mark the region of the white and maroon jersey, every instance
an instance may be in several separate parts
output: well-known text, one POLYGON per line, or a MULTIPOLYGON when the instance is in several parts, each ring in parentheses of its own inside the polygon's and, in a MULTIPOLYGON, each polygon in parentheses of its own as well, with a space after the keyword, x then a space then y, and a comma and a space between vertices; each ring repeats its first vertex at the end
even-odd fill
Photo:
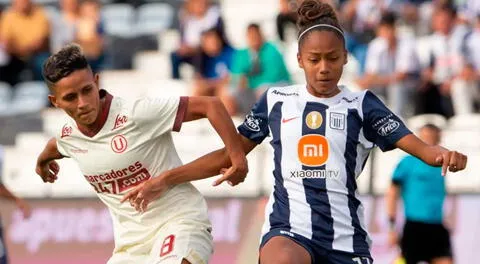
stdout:
POLYGON ((209 225, 205 200, 199 192, 189 183, 178 185, 167 192, 160 198, 149 204, 148 210, 144 213, 139 213, 127 202, 121 205, 120 200, 130 189, 153 177, 159 176, 162 172, 182 165, 173 143, 171 131, 179 131, 189 98, 184 97, 168 98, 148 98, 130 101, 110 95, 106 91, 100 90, 100 96, 105 98, 105 107, 100 118, 104 126, 95 134, 89 134, 81 130, 72 119, 65 124, 57 138, 57 148, 62 155, 72 158, 77 162, 85 178, 92 186, 100 198, 109 208, 113 221, 115 244, 115 252, 128 252, 134 254, 148 254, 150 250, 146 245, 153 243, 157 230, 168 221, 181 221, 181 219, 188 219, 201 222, 209 225))

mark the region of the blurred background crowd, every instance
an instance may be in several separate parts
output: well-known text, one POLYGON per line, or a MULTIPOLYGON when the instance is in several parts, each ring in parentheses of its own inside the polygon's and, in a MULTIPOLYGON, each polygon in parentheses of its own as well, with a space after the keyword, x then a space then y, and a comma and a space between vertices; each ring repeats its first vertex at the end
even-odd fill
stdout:
MULTIPOLYGON (((42 79, 41 68, 43 61, 51 54, 67 43, 75 42, 81 45, 95 72, 115 70, 135 70, 135 55, 143 51, 156 50, 165 55, 162 59, 170 64, 167 68, 148 64, 149 71, 164 74, 166 78, 188 80, 189 94, 219 96, 232 114, 244 113, 267 87, 303 82, 295 61, 296 29, 296 8, 299 0, 281 0, 255 4, 227 3, 205 0, 184 0, 156 1, 126 0, 121 1, 105 0, 38 0, 3 0, 0 25, 0 102, 7 103, 15 98, 15 93, 40 95, 34 88, 24 86, 26 82, 31 86, 42 79), (266 13, 260 20, 252 19, 248 13, 252 7, 257 14, 266 13), (243 29, 236 22, 242 20, 243 29)), ((480 53, 476 48, 480 45, 480 2, 475 0, 349 0, 327 0, 336 8, 345 32, 351 67, 344 77, 350 89, 370 89, 385 100, 396 112, 404 117, 427 113, 439 114, 448 118, 454 115, 478 112, 479 105, 480 53)), ((0 114, 14 114, 14 107, 1 107, 0 114)))

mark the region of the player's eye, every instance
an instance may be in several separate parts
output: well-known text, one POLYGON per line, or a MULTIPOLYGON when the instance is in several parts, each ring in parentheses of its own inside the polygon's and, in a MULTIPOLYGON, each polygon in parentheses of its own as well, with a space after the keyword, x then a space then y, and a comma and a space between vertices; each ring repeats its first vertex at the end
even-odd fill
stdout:
POLYGON ((318 63, 319 59, 315 58, 309 58, 308 61, 312 63, 318 63))
POLYGON ((71 101, 75 100, 76 96, 75 94, 70 94, 64 97, 65 102, 66 101, 71 101))

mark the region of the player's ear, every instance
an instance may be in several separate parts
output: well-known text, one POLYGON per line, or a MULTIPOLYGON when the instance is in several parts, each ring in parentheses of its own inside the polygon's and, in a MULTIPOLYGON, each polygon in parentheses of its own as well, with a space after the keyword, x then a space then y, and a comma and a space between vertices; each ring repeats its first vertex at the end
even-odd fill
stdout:
POLYGON ((55 96, 56 95, 50 95, 52 94, 48 95, 48 98, 52 105, 54 105, 57 109, 58 107, 58 105, 57 100, 55 96))
POLYGON ((302 63, 300 52, 297 52, 297 59, 299 67, 303 69, 304 68, 303 65, 303 61, 302 63))
POLYGON ((99 75, 100 74, 96 73, 94 75, 94 81, 97 87, 99 87, 99 75))
POLYGON ((342 64, 346 65, 348 62, 348 54, 347 50, 344 50, 343 54, 344 56, 344 63, 342 64))

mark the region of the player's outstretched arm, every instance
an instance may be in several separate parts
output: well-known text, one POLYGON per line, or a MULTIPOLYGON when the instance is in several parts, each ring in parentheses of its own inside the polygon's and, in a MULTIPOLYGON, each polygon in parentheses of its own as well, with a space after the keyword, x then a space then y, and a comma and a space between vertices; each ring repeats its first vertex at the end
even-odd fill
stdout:
MULTIPOLYGON (((145 211, 150 202, 158 198, 168 189, 173 186, 183 183, 206 178, 217 175, 222 172, 223 176, 214 182, 214 186, 221 184, 223 181, 227 181, 232 186, 236 185, 244 181, 246 173, 231 165, 231 161, 225 148, 223 148, 210 153, 182 166, 166 171, 161 175, 143 183, 129 192, 123 197, 121 202, 129 200, 131 205, 135 207, 137 211, 145 211)), ((242 136, 239 136, 243 151, 247 154, 258 144, 242 136)))
POLYGON ((58 159, 62 159, 64 157, 60 153, 57 148, 56 139, 52 137, 47 143, 43 151, 42 151, 37 159, 36 169, 36 173, 41 177, 44 182, 48 182, 53 183, 57 179, 57 175, 59 171, 59 165, 54 160, 58 159))
POLYGON ((188 105, 183 122, 187 122, 201 118, 207 118, 218 134, 221 138, 225 146, 227 154, 230 159, 232 165, 239 173, 242 172, 246 175, 248 171, 248 165, 242 145, 232 120, 220 99, 216 97, 196 96, 188 98, 188 105))
POLYGON ((417 157, 422 160, 426 163, 432 166, 442 166, 442 175, 445 176, 447 171, 456 172, 465 169, 467 162, 467 156, 463 154, 456 151, 451 151, 447 149, 437 145, 433 146, 425 143, 415 135, 410 134, 400 139, 396 144, 396 148, 397 147, 412 155, 417 157))

